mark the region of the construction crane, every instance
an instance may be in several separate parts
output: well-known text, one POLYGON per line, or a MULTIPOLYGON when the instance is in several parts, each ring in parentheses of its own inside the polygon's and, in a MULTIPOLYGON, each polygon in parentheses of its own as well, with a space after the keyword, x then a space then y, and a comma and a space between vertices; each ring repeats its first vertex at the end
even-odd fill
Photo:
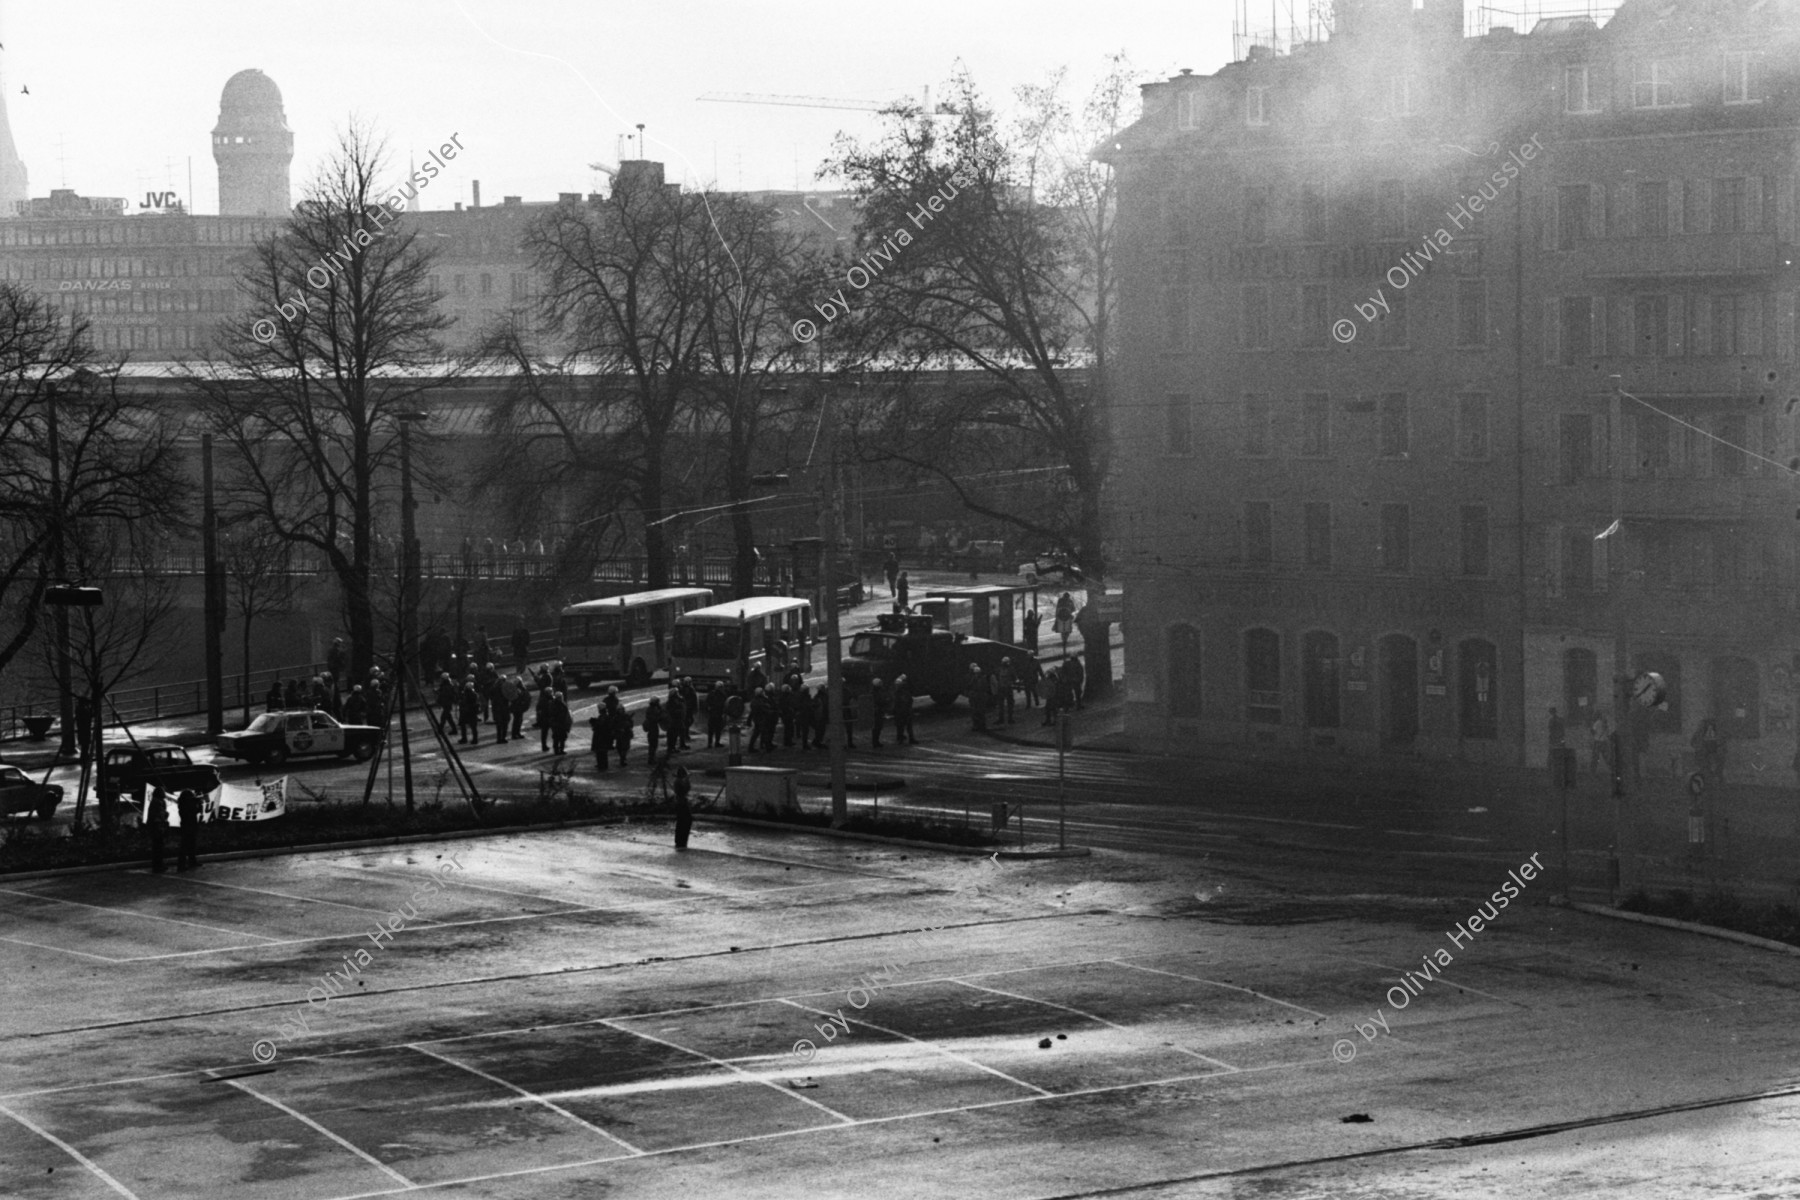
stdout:
MULTIPOLYGON (((697 98, 701 101, 714 102, 759 104, 867 111, 884 111, 901 107, 913 102, 913 97, 905 96, 889 101, 875 101, 796 95, 775 95, 744 93, 710 93, 697 98)), ((930 93, 930 86, 925 86, 919 100, 919 108, 928 118, 935 115, 956 115, 959 111, 948 105, 940 104, 933 108, 930 93)))

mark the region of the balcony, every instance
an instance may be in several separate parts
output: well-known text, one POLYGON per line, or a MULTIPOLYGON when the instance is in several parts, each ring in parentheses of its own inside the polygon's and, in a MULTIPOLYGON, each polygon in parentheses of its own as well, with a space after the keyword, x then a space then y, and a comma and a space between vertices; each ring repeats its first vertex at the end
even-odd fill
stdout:
POLYGON ((1775 232, 1756 232, 1597 239, 1580 243, 1572 250, 1549 252, 1552 261, 1587 278, 1623 280, 1741 278, 1772 275, 1785 267, 1775 232))

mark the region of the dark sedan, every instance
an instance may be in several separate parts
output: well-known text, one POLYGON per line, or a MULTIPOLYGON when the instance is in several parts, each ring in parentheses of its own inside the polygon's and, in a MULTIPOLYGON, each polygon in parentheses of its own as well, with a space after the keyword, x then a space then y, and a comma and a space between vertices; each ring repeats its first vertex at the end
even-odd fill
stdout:
POLYGON ((16 766, 0 765, 0 815, 14 815, 22 813, 35 813, 40 819, 50 820, 64 795, 61 785, 35 782, 16 766))

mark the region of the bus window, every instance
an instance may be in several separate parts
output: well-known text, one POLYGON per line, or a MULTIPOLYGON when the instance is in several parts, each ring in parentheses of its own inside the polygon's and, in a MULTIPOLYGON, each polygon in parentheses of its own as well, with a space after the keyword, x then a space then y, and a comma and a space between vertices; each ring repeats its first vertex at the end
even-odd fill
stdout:
POLYGON ((588 644, 610 646, 619 641, 619 617, 609 614, 590 618, 586 640, 588 644))
POLYGON ((684 657, 713 659, 736 659, 738 652, 738 627, 726 625, 682 625, 675 629, 674 653, 684 657))

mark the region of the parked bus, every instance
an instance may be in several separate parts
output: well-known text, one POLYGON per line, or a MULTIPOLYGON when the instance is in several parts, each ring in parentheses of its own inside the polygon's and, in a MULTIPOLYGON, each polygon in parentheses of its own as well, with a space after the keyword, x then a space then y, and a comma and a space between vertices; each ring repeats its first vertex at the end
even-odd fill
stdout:
POLYGON ((564 670, 580 688, 595 679, 622 679, 634 686, 648 683, 653 672, 668 667, 668 637, 682 614, 706 607, 714 598, 712 590, 704 588, 668 588, 582 602, 564 608, 560 615, 559 648, 564 670))
POLYGON ((762 595, 689 611, 675 621, 673 669, 700 680, 722 680, 742 688, 751 669, 760 665, 766 677, 775 681, 790 670, 810 671, 813 642, 810 601, 802 598, 762 595))

